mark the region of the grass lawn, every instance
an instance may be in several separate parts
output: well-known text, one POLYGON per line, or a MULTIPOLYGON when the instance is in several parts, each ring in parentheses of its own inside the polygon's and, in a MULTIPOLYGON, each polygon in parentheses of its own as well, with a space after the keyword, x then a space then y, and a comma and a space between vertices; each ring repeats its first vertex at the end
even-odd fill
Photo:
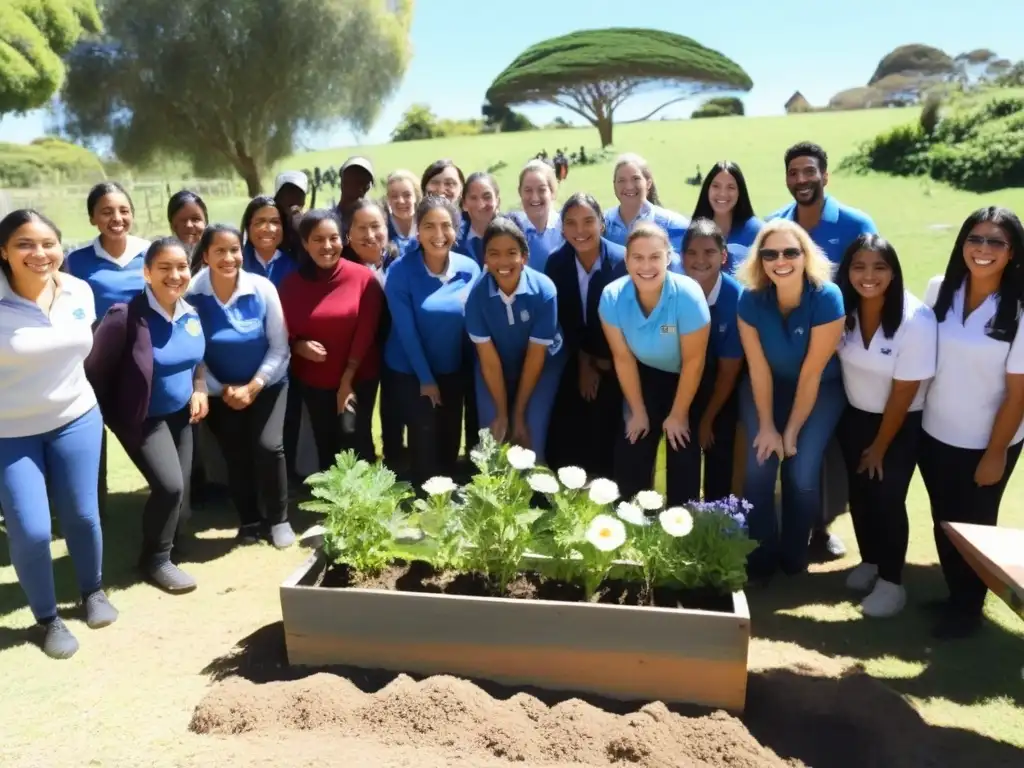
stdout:
MULTIPOLYGON (((173 598, 138 583, 132 568, 137 552, 142 481, 112 440, 111 466, 112 512, 105 541, 107 583, 123 618, 117 625, 94 634, 77 618, 71 624, 83 646, 78 656, 66 664, 50 661, 28 643, 24 629, 32 622, 4 547, 0 543, 0 679, 4 680, 0 724, 0 765, 180 765, 289 764, 286 751, 269 739, 257 760, 229 740, 193 736, 185 730, 193 708, 209 685, 213 662, 223 666, 234 644, 281 619, 276 586, 305 555, 299 551, 277 552, 268 547, 233 549, 234 518, 228 509, 198 510, 195 521, 199 536, 190 569, 201 583, 195 595, 173 598)), ((1024 747, 1023 624, 995 599, 988 601, 989 625, 973 640, 942 645, 930 642, 927 622, 914 604, 942 593, 925 490, 916 478, 909 499, 912 523, 907 583, 911 601, 902 617, 888 621, 864 620, 842 582, 857 558, 814 568, 811 575, 750 592, 755 639, 750 663, 754 670, 796 664, 827 668, 826 657, 859 664, 904 697, 932 725, 970 730, 982 737, 1024 747)), ((690 213, 697 191, 683 182, 699 164, 705 169, 717 158, 736 159, 747 174, 757 211, 765 214, 787 202, 781 155, 789 144, 808 138, 824 144, 835 164, 860 141, 915 116, 911 111, 885 110, 772 118, 742 118, 638 124, 617 128, 616 146, 644 154, 652 164, 665 205, 690 213)), ((901 253, 909 287, 921 294, 928 278, 942 271, 959 223, 976 207, 995 202, 1024 212, 1024 188, 979 196, 916 180, 835 175, 829 188, 839 199, 868 211, 901 253)), ((467 171, 506 162, 498 176, 512 208, 517 168, 541 149, 592 147, 597 132, 583 129, 408 143, 361 149, 382 172, 402 166, 418 172, 436 158, 450 156, 467 171)), ((560 196, 586 188, 611 204, 611 167, 573 168, 560 196)), ((1019 471, 1007 490, 1000 523, 1024 528, 1024 475, 1019 471)), ((59 597, 66 604, 74 599, 73 572, 62 541, 54 543, 59 597)), ((79 200, 59 207, 58 223, 75 239, 90 236, 79 200)), ((352 150, 340 149, 296 157, 281 167, 337 166, 352 150)), ((243 199, 210 200, 214 220, 238 221, 243 199)), ((356 765, 357 754, 342 744, 333 764, 356 765)), ((852 547, 854 539, 847 515, 834 528, 852 547)))

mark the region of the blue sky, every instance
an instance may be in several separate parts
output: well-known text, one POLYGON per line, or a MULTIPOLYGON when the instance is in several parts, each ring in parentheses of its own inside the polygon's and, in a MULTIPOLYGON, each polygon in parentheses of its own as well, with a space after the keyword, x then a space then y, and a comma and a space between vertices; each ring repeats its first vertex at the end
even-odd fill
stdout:
MULTIPOLYGON (((412 30, 413 58, 400 89, 387 103, 371 133, 361 139, 368 144, 384 142, 404 111, 411 103, 428 102, 440 117, 478 117, 484 94, 492 79, 525 48, 542 39, 579 29, 613 26, 657 27, 689 36, 739 62, 754 80, 754 89, 744 97, 749 115, 779 114, 793 90, 799 90, 814 104, 825 104, 836 91, 866 83, 880 58, 899 44, 918 42, 936 46, 953 55, 984 46, 1013 61, 1024 59, 1024 1, 994 0, 984 4, 984 16, 969 14, 965 0, 860 0, 851 3, 838 0, 737 0, 697 3, 680 0, 648 0, 631 4, 618 0, 515 0, 509 3, 492 3, 485 0, 418 0, 412 30)), ((44 119, 39 113, 17 118, 9 117, 0 122, 0 140, 26 142, 43 133, 44 119)), ((636 98, 617 113, 618 120, 643 115, 665 98, 662 94, 636 98)), ((344 128, 306 140, 307 149, 354 143, 354 137, 344 128)), ((535 121, 545 122, 560 114, 576 123, 579 118, 551 106, 525 109, 535 121)), ((668 108, 663 115, 687 116, 696 104, 684 102, 668 108)))

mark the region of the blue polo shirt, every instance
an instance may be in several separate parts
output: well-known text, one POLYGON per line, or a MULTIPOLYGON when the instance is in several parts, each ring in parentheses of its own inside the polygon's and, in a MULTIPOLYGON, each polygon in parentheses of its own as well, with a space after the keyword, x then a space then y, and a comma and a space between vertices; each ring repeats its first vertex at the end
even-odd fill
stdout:
MULTIPOLYGON (((844 304, 840 287, 830 282, 817 287, 806 281, 800 303, 785 319, 780 312, 775 285, 759 291, 746 290, 740 295, 737 316, 758 332, 761 345, 774 377, 795 386, 808 348, 811 329, 845 317, 844 304)), ((841 370, 838 356, 833 355, 823 371, 822 381, 841 378, 841 370)))
POLYGON ((525 233, 529 249, 529 266, 540 272, 544 272, 547 261, 550 255, 561 248, 566 243, 562 234, 561 219, 553 209, 549 214, 547 223, 543 232, 537 230, 523 211, 512 212, 506 215, 525 233))
POLYGON ((708 352, 708 358, 725 359, 742 359, 743 352, 738 330, 737 315, 739 299, 742 292, 742 286, 735 278, 722 272, 716 285, 707 298, 710 312, 710 321, 711 325, 708 352))
POLYGON ((277 250, 265 266, 259 259, 251 243, 247 243, 243 249, 243 270, 268 279, 278 290, 286 277, 297 270, 297 261, 281 250, 277 250))
POLYGON ((552 280, 545 275, 529 267, 524 267, 517 287, 511 296, 504 296, 491 273, 484 273, 471 289, 465 307, 466 331, 474 343, 492 342, 498 353, 506 381, 518 381, 529 345, 533 343, 547 346, 549 355, 554 356, 562 350, 563 342, 558 323, 556 288, 552 280))
POLYGON ((671 373, 680 373, 682 365, 680 337, 696 331, 708 325, 710 321, 710 311, 702 289, 693 279, 670 272, 666 274, 661 296, 649 316, 645 316, 638 299, 632 278, 627 275, 608 284, 601 295, 599 313, 602 321, 622 332, 631 351, 637 360, 647 366, 671 373))
POLYGON ((71 252, 66 259, 68 273, 88 283, 94 294, 96 317, 101 320, 110 307, 117 303, 127 303, 145 288, 143 273, 144 256, 151 242, 129 235, 125 253, 117 259, 105 251, 98 238, 89 245, 71 252))
POLYGON ((415 222, 411 226, 410 234, 406 236, 401 235, 394 222, 393 218, 389 216, 387 222, 389 241, 395 244, 398 250, 398 256, 402 256, 417 244, 417 234, 415 222))
POLYGON ((739 265, 746 259, 750 248, 765 223, 756 217, 751 217, 747 221, 732 227, 727 238, 727 248, 728 256, 724 271, 731 275, 734 274, 739 265))
MULTIPOLYGON (((810 236, 833 264, 839 264, 847 248, 861 234, 878 233, 877 227, 869 215, 859 210, 842 204, 833 197, 826 195, 819 224, 809 231, 810 236)), ((785 218, 795 222, 798 203, 794 202, 771 215, 766 219, 785 218)))
POLYGON ((690 222, 687 217, 679 213, 660 207, 649 202, 645 202, 635 219, 628 227, 621 217, 619 205, 605 212, 605 230, 604 237, 612 242, 625 246, 630 229, 639 221, 650 221, 656 224, 666 231, 673 249, 680 254, 682 250, 682 241, 690 222))
POLYGON ((152 342, 153 360, 153 375, 148 417, 155 418, 175 413, 187 405, 193 393, 193 376, 196 365, 202 361, 205 353, 205 340, 201 323, 196 310, 184 301, 179 300, 172 318, 159 305, 151 292, 147 289, 146 294, 149 304, 147 319, 152 342))
POLYGON ((435 375, 453 373, 459 370, 462 364, 465 336, 464 308, 471 285, 480 276, 480 268, 473 259, 453 251, 449 255, 449 265, 444 275, 434 275, 427 270, 421 248, 417 247, 395 262, 389 270, 385 287, 385 293, 392 323, 384 348, 384 362, 387 367, 400 373, 415 374, 422 384, 435 384, 435 375))

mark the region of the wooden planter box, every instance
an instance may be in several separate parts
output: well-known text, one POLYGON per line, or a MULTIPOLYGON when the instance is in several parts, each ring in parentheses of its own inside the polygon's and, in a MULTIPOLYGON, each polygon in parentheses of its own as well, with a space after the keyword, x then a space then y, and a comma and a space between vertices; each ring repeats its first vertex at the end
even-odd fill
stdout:
POLYGON ((745 705, 750 618, 744 593, 734 593, 732 614, 693 610, 446 595, 318 586, 328 563, 318 550, 281 585, 280 592, 289 664, 301 666, 345 665, 427 675, 442 674, 491 680, 502 684, 591 693, 615 699, 692 703, 741 713, 745 705))

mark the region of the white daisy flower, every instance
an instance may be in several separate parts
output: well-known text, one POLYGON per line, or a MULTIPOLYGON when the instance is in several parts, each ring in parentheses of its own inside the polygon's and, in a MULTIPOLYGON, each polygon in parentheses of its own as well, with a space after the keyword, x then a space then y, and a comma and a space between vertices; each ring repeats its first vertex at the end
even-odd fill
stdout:
POLYGON ((636 503, 643 509, 647 511, 655 511, 661 509, 664 504, 664 500, 662 496, 659 492, 652 490, 646 490, 638 493, 636 497, 636 503))
POLYGON ((451 478, 444 476, 435 476, 423 483, 422 488, 429 496, 438 496, 454 492, 458 487, 451 478))
POLYGON ((544 473, 534 473, 527 477, 528 484, 533 491, 545 494, 554 494, 558 492, 560 487, 557 479, 552 475, 544 473))
POLYGON ((561 467, 557 472, 558 478, 565 487, 571 490, 579 490, 585 486, 587 479, 586 473, 582 468, 574 466, 561 467))
POLYGON ((617 508, 617 516, 630 524, 642 526, 646 524, 645 516, 642 509, 635 504, 628 502, 620 502, 617 508))
POLYGON ((607 479, 599 478, 592 481, 589 491, 589 499, 596 504, 603 505, 610 504, 616 501, 619 497, 619 490, 616 483, 607 479))
POLYGON ((626 539, 626 530, 622 521, 610 515, 597 515, 587 529, 586 538, 594 547, 603 552, 611 552, 624 544, 626 539))
POLYGON ((692 530, 694 525, 692 516, 688 510, 683 507, 672 507, 662 512, 659 516, 660 523, 665 532, 674 537, 682 537, 688 535, 692 530))
POLYGON ((507 452, 506 457, 510 465, 514 468, 521 471, 533 468, 536 462, 536 455, 534 451, 523 448, 519 446, 511 446, 507 452))

